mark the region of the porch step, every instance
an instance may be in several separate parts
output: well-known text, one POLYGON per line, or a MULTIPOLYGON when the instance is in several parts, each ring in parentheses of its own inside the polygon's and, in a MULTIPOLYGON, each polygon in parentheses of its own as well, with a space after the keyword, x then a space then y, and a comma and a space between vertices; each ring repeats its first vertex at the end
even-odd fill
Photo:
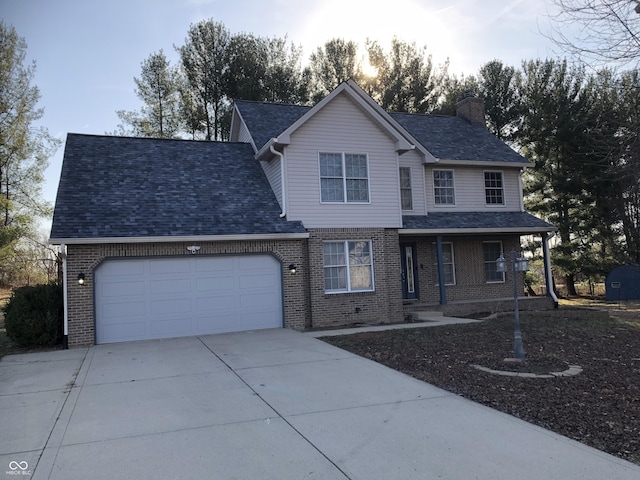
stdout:
POLYGON ((443 313, 440 311, 421 311, 417 312, 411 312, 410 315, 413 321, 426 321, 443 317, 443 313))

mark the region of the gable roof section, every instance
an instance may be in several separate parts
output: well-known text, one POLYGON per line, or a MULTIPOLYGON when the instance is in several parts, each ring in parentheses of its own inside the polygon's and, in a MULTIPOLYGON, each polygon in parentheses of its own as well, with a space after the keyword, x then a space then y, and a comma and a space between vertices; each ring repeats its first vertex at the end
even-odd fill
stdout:
POLYGON ((399 113, 391 113, 389 114, 432 154, 439 160, 452 161, 498 162, 528 166, 529 162, 505 143, 482 126, 473 125, 459 117, 452 116, 399 113))
POLYGON ((290 222, 280 218, 280 207, 259 164, 255 162, 251 145, 240 143, 116 137, 69 134, 67 138, 51 233, 51 243, 102 243, 118 241, 176 241, 196 237, 200 239, 234 236, 307 236, 301 222, 290 222), (240 167, 243 175, 237 175, 240 167))
POLYGON ((425 216, 409 215, 403 215, 403 228, 399 230, 399 234, 443 234, 492 233, 518 233, 523 234, 548 232, 556 230, 554 226, 526 212, 435 212, 425 216))
POLYGON ((239 116, 245 123, 252 137, 258 156, 267 152, 272 144, 288 144, 292 133, 337 95, 344 93, 348 95, 397 140, 396 148, 406 151, 414 146, 421 151, 427 163, 455 164, 459 162, 492 165, 499 163, 520 167, 531 166, 531 163, 482 126, 472 125, 462 118, 452 116, 399 113, 387 113, 353 81, 349 80, 343 83, 321 101, 313 107, 307 106, 236 100, 234 106, 234 116, 239 116))
POLYGON ((318 103, 312 107, 240 101, 236 101, 235 108, 241 118, 245 121, 253 139, 257 152, 258 159, 269 150, 271 146, 286 145, 290 144, 290 136, 299 128, 334 99, 337 95, 346 95, 376 123, 395 140, 395 147, 397 151, 404 152, 418 147, 425 157, 430 157, 429 152, 411 138, 409 134, 399 125, 368 95, 351 79, 342 83, 318 103), (250 116, 264 117, 253 121, 250 116))
POLYGON ((273 138, 278 136, 310 110, 311 106, 304 106, 285 104, 280 104, 261 102, 235 100, 234 107, 239 113, 250 132, 256 147, 256 152, 259 150, 273 138))

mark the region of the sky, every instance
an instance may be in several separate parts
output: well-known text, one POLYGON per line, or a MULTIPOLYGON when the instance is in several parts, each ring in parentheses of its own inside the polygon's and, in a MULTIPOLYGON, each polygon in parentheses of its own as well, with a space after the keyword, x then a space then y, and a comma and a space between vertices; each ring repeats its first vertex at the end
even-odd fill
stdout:
MULTIPOLYGON (((337 37, 364 45, 366 38, 377 40, 387 50, 393 37, 426 47, 436 66, 450 60, 449 73, 474 75, 480 66, 494 58, 518 68, 522 60, 557 57, 554 45, 544 34, 549 32, 548 0, 145 0, 0 0, 0 19, 7 25, 12 25, 27 44, 27 62, 36 61, 36 71, 33 84, 39 87, 44 116, 37 124, 47 128, 50 134, 64 141, 68 133, 104 134, 115 131, 119 121, 115 110, 136 110, 143 106, 135 94, 133 76, 139 76, 141 63, 151 54, 162 49, 173 65, 179 63, 175 47, 183 45, 190 25, 208 19, 223 23, 232 34, 244 32, 266 37, 284 37, 303 48, 303 60, 329 39, 337 37)), ((54 203, 65 149, 63 144, 50 160, 42 192, 43 199, 54 203)))

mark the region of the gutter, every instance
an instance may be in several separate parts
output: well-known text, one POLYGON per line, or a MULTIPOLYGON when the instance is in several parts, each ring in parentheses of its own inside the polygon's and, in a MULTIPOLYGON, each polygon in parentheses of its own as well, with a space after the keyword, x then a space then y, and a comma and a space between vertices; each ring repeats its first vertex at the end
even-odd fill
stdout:
POLYGON ((274 146, 276 139, 274 138, 269 146, 271 153, 279 157, 280 161, 281 175, 281 184, 282 206, 282 211, 280 215, 279 214, 280 218, 284 218, 286 215, 286 204, 285 183, 284 160, 284 155, 280 152, 275 149, 274 146))
POLYGON ((128 237, 96 237, 74 238, 50 238, 49 243, 55 245, 73 244, 77 245, 84 244, 147 243, 211 242, 228 241, 245 241, 268 240, 290 240, 305 239, 309 238, 309 233, 286 233, 264 234, 215 235, 166 236, 128 237))
POLYGON ((489 161, 467 160, 444 159, 440 158, 436 158, 435 163, 448 166, 476 166, 500 168, 518 167, 519 168, 529 168, 533 167, 533 163, 526 161, 520 162, 498 161, 489 161))
POLYGON ((543 227, 506 227, 504 228, 494 228, 490 229, 482 228, 454 228, 432 229, 399 229, 398 231, 399 235, 444 235, 467 234, 489 234, 512 233, 521 234, 523 235, 537 233, 544 233, 552 231, 555 231, 555 228, 543 227))

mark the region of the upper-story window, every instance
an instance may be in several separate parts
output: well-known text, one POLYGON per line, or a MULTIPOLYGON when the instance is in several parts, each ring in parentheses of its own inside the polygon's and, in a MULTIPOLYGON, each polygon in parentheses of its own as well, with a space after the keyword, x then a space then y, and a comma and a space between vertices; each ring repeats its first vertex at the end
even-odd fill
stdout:
POLYGON ((452 170, 433 170, 434 194, 434 201, 436 205, 455 205, 454 179, 452 170))
POLYGON ((401 202, 401 206, 402 210, 413 210, 412 199, 411 172, 411 168, 407 167, 400 167, 399 170, 400 182, 401 202))
POLYGON ((503 177, 502 172, 492 171, 484 171, 485 192, 486 204, 489 205, 504 205, 504 194, 503 177))
POLYGON ((369 203, 369 196, 368 162, 366 154, 340 153, 319 153, 320 173, 321 201, 328 203, 369 203))

